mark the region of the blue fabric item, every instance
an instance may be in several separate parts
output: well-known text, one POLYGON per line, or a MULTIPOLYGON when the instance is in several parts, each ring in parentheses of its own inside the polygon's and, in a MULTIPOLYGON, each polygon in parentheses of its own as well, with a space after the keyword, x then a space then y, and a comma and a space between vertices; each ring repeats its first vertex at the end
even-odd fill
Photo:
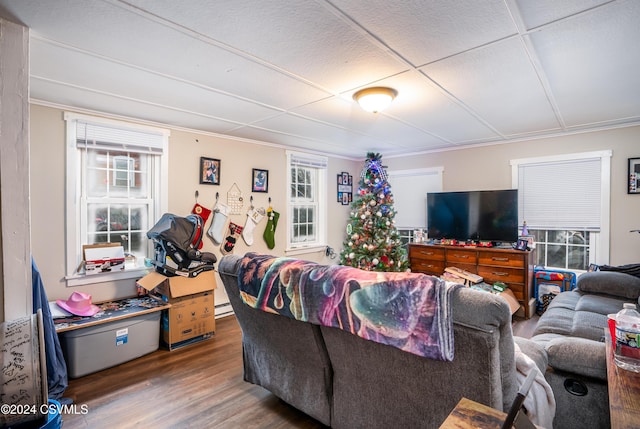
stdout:
POLYGON ((36 313, 38 309, 42 310, 43 319, 47 377, 48 389, 48 395, 50 399, 60 399, 68 385, 68 377, 67 368, 51 314, 46 293, 41 277, 34 260, 32 259, 32 283, 33 305, 33 312, 36 313))

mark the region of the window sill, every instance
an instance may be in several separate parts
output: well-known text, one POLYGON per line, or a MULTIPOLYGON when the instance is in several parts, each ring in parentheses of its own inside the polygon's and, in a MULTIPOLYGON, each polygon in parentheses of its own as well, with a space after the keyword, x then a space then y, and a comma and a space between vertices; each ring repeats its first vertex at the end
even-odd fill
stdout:
POLYGON ((285 249, 286 256, 293 256, 311 253, 322 252, 326 252, 327 245, 309 245, 311 246, 299 247, 293 247, 285 249))
POLYGON ((65 277, 66 283, 66 287, 73 287, 99 283, 141 278, 142 277, 150 272, 150 269, 145 267, 138 267, 116 272, 104 273, 88 275, 82 274, 77 274, 65 277))

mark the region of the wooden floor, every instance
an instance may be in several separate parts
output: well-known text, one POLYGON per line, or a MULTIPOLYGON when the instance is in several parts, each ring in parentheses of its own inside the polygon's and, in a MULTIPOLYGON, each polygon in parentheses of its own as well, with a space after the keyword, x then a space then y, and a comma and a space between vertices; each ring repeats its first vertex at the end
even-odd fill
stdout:
POLYGON ((244 382, 242 378, 242 361, 241 332, 234 315, 216 320, 216 334, 212 339, 174 351, 160 350, 127 363, 80 378, 70 380, 65 396, 73 399, 79 412, 84 404, 87 409, 86 414, 63 414, 63 429, 88 428, 111 428, 115 429, 132 428, 250 428, 254 429, 267 428, 325 428, 321 424, 283 402, 261 387, 244 382))
MULTIPOLYGON (((78 414, 63 413, 63 429, 90 428, 111 428, 118 429, 138 427, 147 428, 254 428, 325 428, 321 424, 283 402, 261 387, 242 381, 242 363, 241 332, 234 315, 216 320, 216 333, 214 338, 185 348, 173 351, 160 350, 127 363, 80 378, 70 380, 65 396, 74 400, 78 414)), ((537 320, 535 316, 530 320, 517 319, 513 324, 514 335, 530 337, 537 320)))

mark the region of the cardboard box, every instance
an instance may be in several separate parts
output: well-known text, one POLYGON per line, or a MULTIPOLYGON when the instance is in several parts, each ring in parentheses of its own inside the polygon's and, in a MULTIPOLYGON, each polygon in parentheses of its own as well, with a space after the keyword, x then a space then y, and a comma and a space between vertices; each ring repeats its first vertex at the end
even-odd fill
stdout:
POLYGON ((510 308, 512 315, 516 313, 520 308, 521 307, 518 301, 513 292, 509 289, 506 289, 502 292, 498 293, 498 295, 504 298, 507 302, 510 308))
POLYGON ((108 272, 121 271, 125 269, 125 258, 123 246, 117 243, 101 243, 103 244, 83 245, 83 252, 85 271, 85 275, 90 275, 108 272))
POLYGON ((200 273, 197 277, 189 278, 179 276, 167 277, 155 271, 136 281, 138 285, 152 294, 158 295, 165 301, 170 303, 171 307, 167 310, 163 310, 161 325, 162 342, 165 347, 172 350, 207 339, 211 338, 215 331, 214 289, 216 288, 215 272, 211 270, 200 273))

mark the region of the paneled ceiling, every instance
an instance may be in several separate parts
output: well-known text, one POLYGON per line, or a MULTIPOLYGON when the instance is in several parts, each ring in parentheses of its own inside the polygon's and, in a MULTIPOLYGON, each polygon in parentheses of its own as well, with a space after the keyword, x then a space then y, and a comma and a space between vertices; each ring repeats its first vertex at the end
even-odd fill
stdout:
POLYGON ((640 1, 634 0, 225 0, 0 0, 0 15, 30 28, 30 97, 33 102, 78 108, 190 129, 361 159, 369 150, 392 156, 481 144, 498 143, 640 123, 640 1), (373 85, 394 87, 399 93, 392 106, 380 114, 366 113, 351 99, 354 91, 373 85))

